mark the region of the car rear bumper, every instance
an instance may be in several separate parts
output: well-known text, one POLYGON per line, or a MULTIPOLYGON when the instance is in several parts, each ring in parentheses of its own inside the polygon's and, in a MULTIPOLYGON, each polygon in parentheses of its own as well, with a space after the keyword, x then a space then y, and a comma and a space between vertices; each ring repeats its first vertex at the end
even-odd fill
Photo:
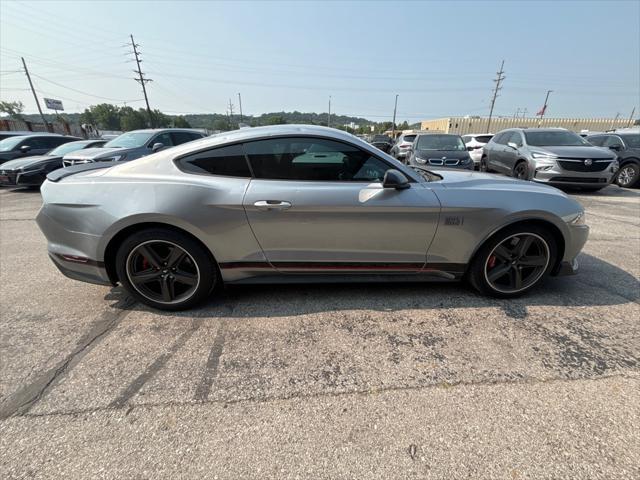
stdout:
POLYGON ((109 279, 103 262, 98 262, 87 258, 50 252, 49 255, 56 267, 66 276, 71 279, 99 285, 113 285, 109 279))

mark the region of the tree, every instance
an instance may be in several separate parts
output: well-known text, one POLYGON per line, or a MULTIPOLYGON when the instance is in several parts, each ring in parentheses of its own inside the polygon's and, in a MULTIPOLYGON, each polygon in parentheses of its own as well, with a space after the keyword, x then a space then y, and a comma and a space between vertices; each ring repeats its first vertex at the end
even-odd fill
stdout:
POLYGON ((287 122, 284 116, 280 115, 271 115, 265 119, 265 125, 277 125, 286 124, 287 122))
POLYGON ((226 131, 230 130, 230 126, 228 120, 220 118, 213 121, 212 128, 214 130, 226 131))
POLYGON ((120 127, 120 109, 118 106, 104 103, 92 106, 91 106, 83 112, 80 118, 82 123, 86 123, 94 125, 101 129, 110 130, 118 130, 120 127))
POLYGON ((176 128, 191 128, 191 127, 190 123, 186 120, 184 116, 178 116, 173 118, 173 126, 176 128))
POLYGON ((23 119, 22 114, 24 110, 24 106, 22 102, 18 101, 9 102, 5 101, 0 101, 0 113, 4 113, 8 114, 10 118, 21 120, 23 119))
POLYGON ((148 115, 145 109, 134 110, 132 107, 124 107, 120 109, 120 127, 123 131, 127 131, 147 128, 148 124, 148 115))
POLYGON ((164 128, 169 127, 171 122, 169 117, 157 109, 152 111, 153 121, 153 126, 156 128, 164 128))

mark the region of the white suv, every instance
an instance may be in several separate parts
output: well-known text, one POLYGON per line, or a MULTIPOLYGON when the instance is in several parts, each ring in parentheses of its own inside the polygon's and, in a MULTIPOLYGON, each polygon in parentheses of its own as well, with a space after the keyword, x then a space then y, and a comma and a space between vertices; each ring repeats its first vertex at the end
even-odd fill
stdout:
POLYGON ((494 134, 488 134, 467 134, 462 136, 462 138, 468 151, 470 156, 473 161, 476 168, 479 167, 482 156, 483 151, 483 147, 490 141, 494 134))

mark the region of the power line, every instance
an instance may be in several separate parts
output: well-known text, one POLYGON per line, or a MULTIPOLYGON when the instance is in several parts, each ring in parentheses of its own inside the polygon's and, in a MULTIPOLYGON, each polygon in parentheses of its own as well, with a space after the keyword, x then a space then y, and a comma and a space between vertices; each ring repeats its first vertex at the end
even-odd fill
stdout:
POLYGON ((505 78, 503 69, 504 65, 504 60, 502 60, 501 66, 499 71, 497 72, 497 76, 495 80, 494 79, 495 84, 490 110, 487 127, 487 133, 491 132, 490 131, 490 127, 494 108, 496 99, 498 95, 499 90, 501 90, 501 83, 505 78))
POLYGON ((92 94, 70 87, 61 84, 43 77, 37 74, 33 74, 33 76, 38 78, 44 81, 65 89, 73 91, 80 94, 100 99, 105 100, 113 101, 118 103, 139 101, 139 99, 119 99, 92 94))
POLYGON ((153 129, 154 123, 152 113, 149 104, 146 88, 146 83, 150 82, 153 80, 144 78, 144 74, 141 70, 140 64, 141 62, 138 50, 137 49, 138 46, 134 41, 133 35, 131 33, 130 37, 134 55, 137 66, 137 70, 133 71, 138 74, 139 78, 135 79, 142 87, 143 92, 147 110, 149 118, 150 125, 153 129))

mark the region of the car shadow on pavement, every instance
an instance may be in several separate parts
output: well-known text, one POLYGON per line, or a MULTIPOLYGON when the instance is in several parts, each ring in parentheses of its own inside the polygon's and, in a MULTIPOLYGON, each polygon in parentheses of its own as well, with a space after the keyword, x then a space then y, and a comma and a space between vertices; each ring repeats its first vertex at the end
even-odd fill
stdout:
MULTIPOLYGON (((325 312, 357 310, 394 311, 413 309, 443 309, 500 307, 509 318, 520 319, 527 317, 529 306, 596 306, 621 305, 637 301, 640 297, 640 284, 637 278, 616 266, 587 254, 580 254, 580 272, 576 276, 550 278, 541 286, 521 297, 513 299, 497 299, 479 295, 464 282, 389 282, 381 283, 245 285, 224 287, 213 293, 210 300, 195 309, 179 312, 166 312, 155 310, 138 303, 124 307, 128 310, 148 311, 161 316, 175 316, 189 318, 221 318, 230 317, 249 318, 293 316, 325 312)), ((117 309, 127 295, 122 287, 115 287, 105 296, 105 300, 113 302, 113 307, 117 309)))

